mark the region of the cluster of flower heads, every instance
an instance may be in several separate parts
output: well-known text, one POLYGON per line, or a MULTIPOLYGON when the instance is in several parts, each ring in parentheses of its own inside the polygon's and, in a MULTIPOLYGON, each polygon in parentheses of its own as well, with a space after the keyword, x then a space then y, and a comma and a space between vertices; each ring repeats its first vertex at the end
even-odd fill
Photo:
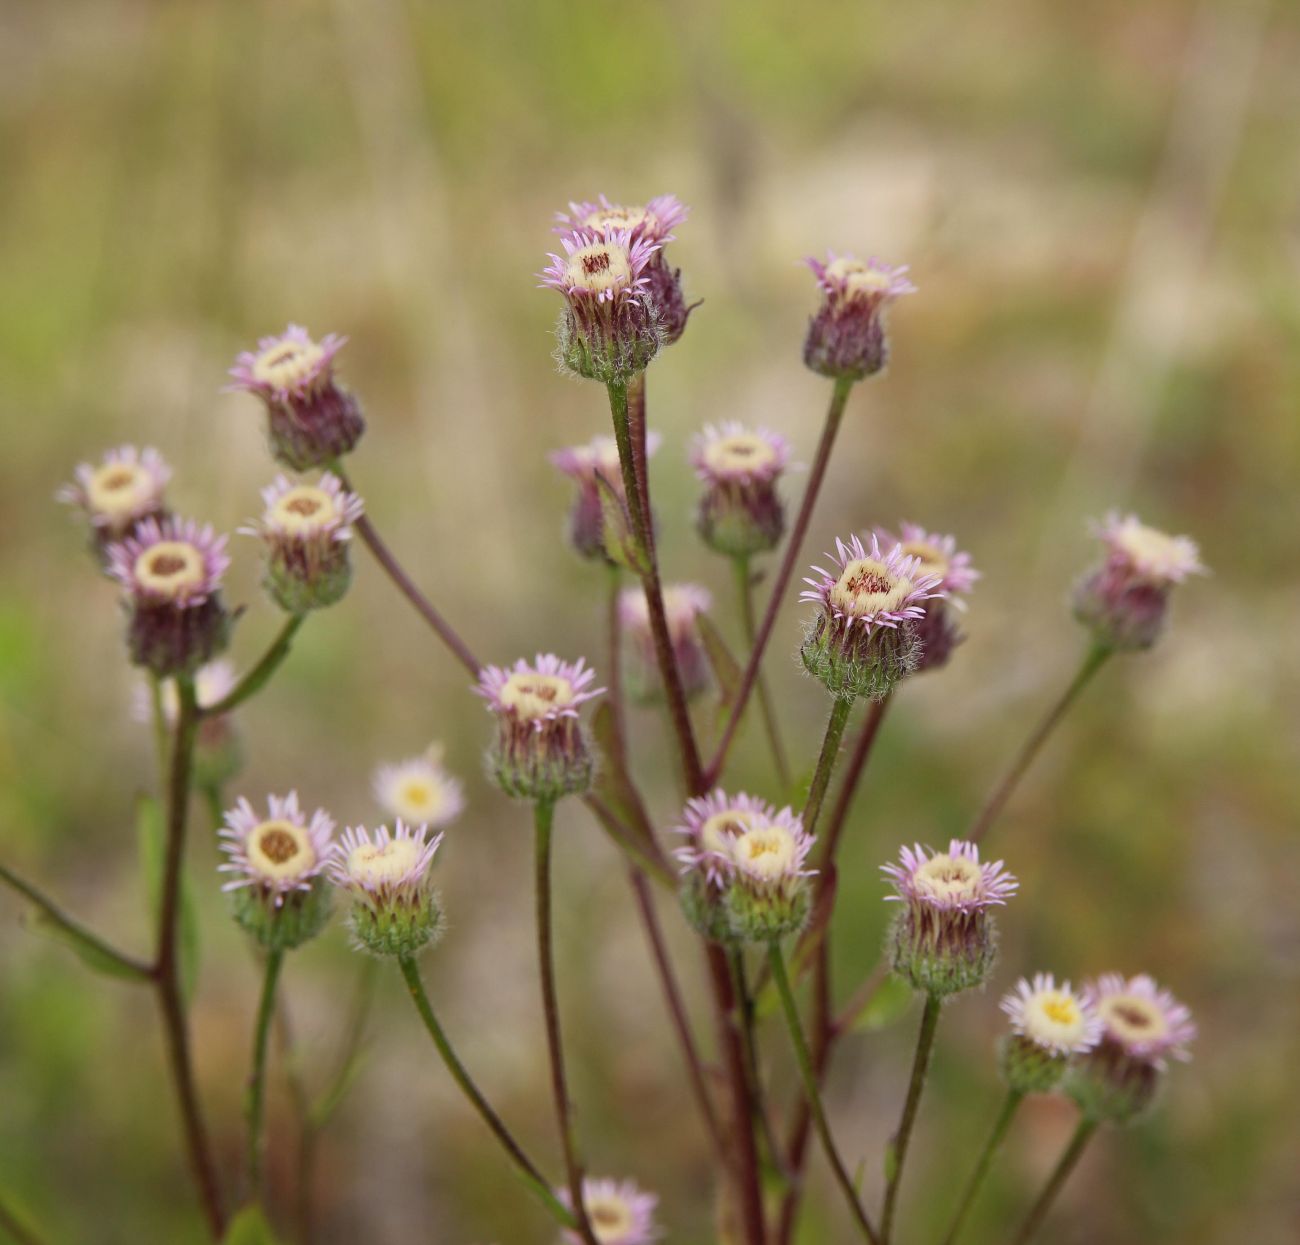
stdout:
MULTIPOLYGON (((709 664, 697 621, 712 605, 711 593, 699 584, 666 584, 661 591, 669 636, 685 695, 692 698, 709 686, 709 664)), ((618 599, 619 619, 628 643, 625 652, 629 689, 633 695, 645 701, 657 699, 662 689, 648 602, 644 589, 638 586, 622 589, 618 599)))
POLYGON ((810 905, 808 880, 815 873, 806 866, 814 840, 790 807, 779 808, 746 793, 730 795, 719 788, 708 795, 688 801, 676 830, 687 840, 673 852, 683 866, 682 900, 687 916, 700 932, 717 941, 768 943, 800 930, 807 920, 810 905))

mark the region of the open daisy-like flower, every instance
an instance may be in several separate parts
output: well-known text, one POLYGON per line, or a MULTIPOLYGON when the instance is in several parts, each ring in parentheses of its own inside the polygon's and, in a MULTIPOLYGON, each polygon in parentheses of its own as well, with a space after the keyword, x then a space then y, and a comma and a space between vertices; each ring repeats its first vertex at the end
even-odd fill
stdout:
POLYGON ((787 438, 765 428, 749 428, 737 421, 727 421, 717 425, 708 425, 692 440, 691 463, 700 479, 710 484, 748 485, 773 482, 787 467, 792 453, 787 438))
POLYGON ((673 230, 688 219, 689 209, 672 194, 656 196, 643 205, 625 205, 612 202, 602 193, 596 201, 570 202, 568 212, 557 213, 555 232, 565 234, 584 231, 602 234, 607 231, 624 232, 635 238, 643 238, 652 243, 663 244, 674 240, 673 230))
POLYGON ((1163 1068, 1165 1059, 1187 1060, 1191 1057, 1187 1047, 1196 1036, 1197 1031, 1189 1009, 1147 975, 1143 974, 1126 979, 1120 974, 1104 974, 1087 987, 1086 996, 1096 1009, 1104 1028, 1105 1039, 1116 1044, 1130 1057, 1150 1062, 1158 1068, 1163 1068))
POLYGON ((1052 1054, 1066 1056, 1090 1050, 1101 1040, 1103 1025, 1091 1000, 1076 993, 1068 981, 1058 986, 1052 974, 1037 973, 1031 981, 1022 977, 1013 991, 1004 996, 999 1005, 1009 1018, 1012 1032, 1052 1054))
POLYGON ((681 822, 673 830, 686 837, 686 842, 673 851, 673 856, 683 864, 682 873, 701 873, 714 888, 721 889, 732 868, 731 842, 748 830, 771 822, 778 816, 775 806, 747 793, 730 795, 719 787, 705 796, 688 800, 683 810, 681 822))
POLYGON ((742 558, 774 548, 784 531, 784 509, 775 485, 790 462, 790 443, 778 434, 762 428, 752 430, 733 420, 717 426, 709 425, 692 442, 691 461, 697 475, 706 485, 697 510, 697 529, 707 545, 726 556, 742 558))
MULTIPOLYGON (((592 1230, 600 1245, 647 1245, 663 1235, 654 1220, 659 1199, 657 1195, 643 1190, 633 1181, 585 1177, 582 1186, 582 1198, 592 1230)), ((556 1189, 556 1195, 565 1206, 572 1210, 572 1200, 567 1189, 556 1189)), ((581 1237, 567 1230, 563 1236, 568 1245, 581 1245, 581 1237)))
POLYGON ((393 764, 382 765, 376 771, 373 782, 374 795, 384 810, 407 822, 437 828, 447 825, 457 817, 464 808, 463 786, 442 766, 442 748, 433 745, 421 756, 393 764))
MULTIPOLYGON (((712 603, 711 594, 699 584, 667 584, 662 589, 665 615, 671 642, 685 694, 689 697, 697 694, 708 686, 709 666, 697 623, 698 617, 709 609, 712 603)), ((642 586, 623 589, 618 596, 619 617, 629 642, 627 650, 629 685, 638 697, 648 700, 658 695, 662 687, 651 625, 648 601, 642 586)))
POLYGON ((805 365, 820 374, 837 379, 859 380, 882 369, 888 356, 883 323, 883 310, 898 297, 915 292, 915 287, 907 277, 907 266, 892 266, 873 256, 864 262, 850 256, 829 255, 825 262, 810 257, 805 262, 814 274, 823 293, 823 303, 810 322, 804 348, 805 365))
MULTIPOLYGON (((585 444, 562 448, 548 454, 549 460, 557 469, 576 483, 577 490, 569 518, 569 536, 571 545, 581 557, 607 559, 605 523, 606 519, 600 481, 625 505, 626 499, 617 443, 613 436, 598 436, 585 444)), ((646 434, 646 455, 648 460, 658 449, 662 438, 653 429, 646 434)))
POLYGON ((79 507, 90 521, 99 542, 116 540, 131 533, 137 524, 147 518, 162 519, 165 515, 164 492, 173 472, 156 449, 123 445, 107 452, 99 464, 83 463, 75 467, 74 482, 61 487, 56 496, 58 500, 79 507))
POLYGON ((347 342, 347 338, 331 332, 316 342, 304 327, 291 323, 282 334, 260 338, 257 351, 241 352, 229 373, 236 383, 230 388, 252 392, 266 400, 285 403, 308 396, 316 389, 331 382, 335 356, 347 342))
POLYGON ((644 272, 658 245, 625 229, 607 228, 598 230, 581 229, 562 235, 559 241, 564 254, 548 253, 551 262, 541 275, 543 286, 558 290, 571 302, 575 300, 614 304, 634 301, 637 295, 645 291, 649 281, 644 272))
POLYGON ((978 845, 953 838, 946 851, 939 852, 917 845, 900 848, 900 863, 881 866, 898 893, 886 899, 939 911, 971 912, 1002 904, 1019 888, 1016 879, 1004 869, 1002 861, 980 862, 978 845))

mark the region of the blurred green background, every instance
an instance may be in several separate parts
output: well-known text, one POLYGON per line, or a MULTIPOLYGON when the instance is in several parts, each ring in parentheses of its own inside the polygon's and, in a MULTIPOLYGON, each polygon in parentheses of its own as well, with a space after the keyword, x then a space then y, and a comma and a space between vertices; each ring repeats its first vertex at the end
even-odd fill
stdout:
MULTIPOLYGON (((0 854, 128 948, 147 945, 132 808, 153 777, 147 733, 133 722, 116 596, 84 557, 82 531, 51 497, 76 463, 124 440, 157 445, 174 465, 176 506, 233 531, 273 474, 255 401, 220 392, 235 351, 292 320, 351 337, 340 367, 371 421, 350 469, 376 523, 479 653, 496 662, 549 647, 600 663, 604 577, 562 546, 569 490, 544 453, 606 429, 601 390, 557 376, 550 354, 558 298, 534 287, 555 209, 601 191, 629 202, 671 189, 694 208, 671 253, 703 308, 649 377, 651 422, 666 438, 653 470, 667 577, 711 584, 719 626, 737 638, 729 575, 693 538, 688 436, 705 421, 734 417, 775 427, 810 458, 829 388, 798 360, 814 285, 798 258, 831 247, 910 263, 920 293, 896 309, 892 368, 855 395, 806 552, 808 561, 837 535, 905 517, 957 534, 983 572, 953 666, 909 686, 891 715, 843 851, 836 960, 842 995, 873 966, 887 913, 877 867, 900 843, 958 833, 1032 718, 1068 676, 1082 644, 1063 601, 1093 550, 1084 520, 1117 505, 1198 539, 1214 575, 1183 590, 1158 650, 1108 667, 1037 766, 990 843, 1020 877, 994 985, 947 1010, 904 1196, 903 1240, 934 1239, 996 1106, 997 996, 1023 972, 1151 971, 1195 1010, 1202 1036, 1149 1121, 1097 1143, 1063 1197, 1045 1240, 1283 1245, 1300 1231, 1295 713, 1300 362, 1300 11, 1268 0, 862 2, 477 3, 68 0, 0 9, 0 854)), ((249 764, 228 795, 294 788, 347 823, 372 819, 371 767, 441 740, 470 797, 438 860, 451 931, 424 965, 435 1002, 495 1101, 555 1171, 534 967, 526 817, 488 787, 479 763, 488 724, 463 675, 367 561, 347 602, 307 625, 282 676, 240 716, 249 764)), ((22 905, 0 892, 0 1191, 60 1243, 199 1241, 150 1000, 21 930, 22 905)), ((658 1188, 672 1241, 711 1242, 710 1169, 616 854, 582 808, 562 810, 558 871, 561 986, 579 1116, 592 1168, 658 1188)), ((436 1062, 393 972, 383 973, 360 1078, 320 1144, 317 1240, 512 1244, 553 1238, 436 1062)), ((256 971, 220 901, 209 825, 198 808, 192 862, 205 942, 195 1021, 201 1086, 226 1164, 236 1167, 256 971)), ((871 1188, 911 1054, 915 1011, 901 1024, 845 1043, 829 1100, 845 1150, 867 1156, 871 1188)), ((307 1081, 326 1080, 359 965, 338 927, 290 961, 286 985, 307 1081)), ((1025 1109, 967 1239, 1004 1240, 1072 1125, 1068 1109, 1044 1099, 1025 1109)), ((793 663, 799 614, 791 593, 769 666, 789 741, 810 767, 827 705, 793 663)), ((253 659, 278 621, 259 593, 255 543, 235 536, 229 598, 248 604, 234 656, 253 659)), ((637 764, 663 826, 679 804, 661 721, 636 715, 637 764)), ((271 1101, 271 1166, 279 1221, 291 1218, 293 1115, 278 1071, 271 1101)), ((803 1242, 853 1239, 818 1156, 803 1242)), ((760 735, 746 731, 729 781, 772 795, 760 735)), ((670 903, 662 909, 694 1000, 701 1004, 698 954, 670 903)), ((765 1032, 783 1103, 792 1091, 784 1034, 765 1032)))

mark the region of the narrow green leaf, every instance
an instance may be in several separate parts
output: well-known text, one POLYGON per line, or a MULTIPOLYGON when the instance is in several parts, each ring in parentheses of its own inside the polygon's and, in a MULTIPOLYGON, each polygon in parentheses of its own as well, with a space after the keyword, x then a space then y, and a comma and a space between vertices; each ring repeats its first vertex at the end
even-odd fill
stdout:
POLYGON ((28 911, 24 918, 24 923, 29 930, 63 943, 74 951, 86 966, 103 975, 138 982, 147 980, 146 974, 134 966, 123 962, 108 952, 93 939, 74 928, 60 922, 41 909, 33 908, 28 911))
POLYGON ((899 1021, 907 1011, 912 1001, 915 989, 901 978, 891 974, 873 994, 870 1001, 856 1019, 853 1026, 855 1030, 874 1031, 885 1028, 899 1021))
POLYGON ((646 555, 634 533, 626 504, 620 495, 604 477, 598 473, 595 478, 601 501, 604 550, 612 561, 642 577, 650 570, 646 555))
POLYGON ((723 706, 729 707, 734 703, 739 690, 743 674, 742 668, 733 656, 719 632, 707 615, 699 614, 695 621, 708 659, 720 691, 723 706))

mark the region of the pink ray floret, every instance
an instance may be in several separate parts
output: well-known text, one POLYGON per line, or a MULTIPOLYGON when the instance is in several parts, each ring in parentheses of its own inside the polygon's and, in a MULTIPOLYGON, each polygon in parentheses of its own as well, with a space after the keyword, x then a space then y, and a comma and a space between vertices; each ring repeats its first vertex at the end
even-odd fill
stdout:
POLYGON ((590 231, 599 227, 591 223, 592 218, 608 214, 617 217, 643 215, 641 220, 629 226, 629 232, 638 237, 644 237, 653 243, 664 244, 674 240, 673 230, 688 218, 689 210, 674 194, 656 196, 643 205, 632 206, 614 203, 601 193, 596 201, 570 201, 568 212, 557 212, 554 233, 568 233, 590 231))
POLYGON ((1002 998, 998 1006, 1009 1018, 1012 1032, 1057 1055, 1067 1055, 1087 1052, 1098 1044, 1105 1028, 1091 1000, 1075 992, 1068 981, 1058 985, 1052 974, 1039 972, 1031 979, 1021 978, 1014 989, 1002 998), (1053 1001, 1067 1002, 1075 1012, 1073 1018, 1067 1021, 1053 1015, 1043 1007, 1045 1000, 1049 1005, 1053 1001))
POLYGON ((309 820, 300 807, 296 791, 284 796, 269 795, 267 816, 260 815, 246 798, 241 797, 235 808, 224 814, 224 825, 219 832, 220 847, 227 857, 227 861, 218 866, 218 872, 236 875, 221 887, 224 892, 246 887, 258 887, 273 895, 276 906, 281 905, 288 893, 310 890, 313 881, 327 866, 335 823, 325 810, 317 808, 309 820), (305 836, 309 851, 296 853, 304 858, 289 871, 272 874, 258 864, 250 839, 257 830, 268 822, 284 822, 299 829, 305 836))
POLYGON ((902 621, 924 617, 924 600, 945 597, 940 576, 921 573, 921 559, 906 554, 901 545, 896 544, 885 552, 874 532, 867 545, 855 534, 846 542, 837 538, 835 553, 827 553, 837 568, 833 573, 818 566, 811 567, 819 578, 804 578, 810 587, 800 593, 800 601, 820 605, 829 616, 849 629, 856 625, 868 633, 876 627, 896 628, 902 621), (833 592, 847 567, 855 561, 868 559, 882 565, 891 582, 907 581, 911 586, 887 606, 869 608, 861 611, 843 608, 835 601, 833 592))
POLYGON ((898 893, 885 898, 889 901, 907 902, 942 911, 974 912, 996 905, 1003 905, 1017 891, 1019 883, 1004 867, 1002 861, 980 863, 978 845, 953 838, 944 853, 917 844, 900 848, 900 863, 880 866, 898 893), (951 863, 953 879, 944 879, 941 871, 945 858, 951 863))
POLYGON ((541 731, 545 724, 555 722, 562 718, 577 718, 580 705, 606 692, 604 687, 590 688, 596 674, 581 657, 575 662, 566 662, 554 654, 539 653, 532 664, 521 658, 509 669, 490 665, 483 668, 475 692, 486 700, 488 710, 502 717, 517 717, 515 707, 503 701, 502 694, 514 676, 539 676, 548 680, 563 680, 571 691, 562 702, 557 698, 548 708, 530 717, 534 730, 541 731))
POLYGON ((1103 1022, 1105 1039, 1118 1045, 1129 1055, 1163 1070, 1166 1057, 1186 1061, 1191 1057, 1187 1047, 1198 1035, 1190 1009, 1178 1001, 1169 990, 1161 987, 1149 975, 1141 974, 1128 979, 1118 973, 1104 974, 1085 988, 1085 997, 1097 1010, 1103 1022))
POLYGON ((108 573, 140 600, 147 602, 158 600, 186 608, 203 604, 217 589, 230 561, 226 551, 227 537, 216 535, 211 525, 199 525, 195 520, 169 517, 160 522, 152 518, 144 520, 131 535, 110 547, 108 553, 108 573), (200 558, 202 572, 197 582, 161 596, 146 583, 142 583, 137 571, 141 558, 152 549, 164 542, 190 546, 200 558))
POLYGON ((285 402, 292 398, 303 398, 332 373, 334 358, 348 340, 345 336, 329 333, 316 342, 303 326, 290 323, 284 333, 259 339, 257 350, 241 352, 229 372, 235 383, 227 387, 227 391, 246 391, 274 401, 285 402), (257 374, 258 363, 277 347, 292 347, 310 351, 313 356, 306 365, 296 371, 291 381, 279 385, 257 374))
POLYGON ((570 298, 586 299, 593 298, 597 303, 621 301, 645 290, 650 282, 644 271, 660 245, 645 238, 633 235, 632 231, 607 229, 603 231, 580 230, 561 236, 560 243, 565 254, 547 253, 551 263, 540 275, 542 286, 556 289, 570 298), (607 288, 593 290, 572 281, 568 273, 570 259, 584 248, 602 246, 617 250, 626 261, 628 271, 624 279, 607 288))
POLYGON ((737 421, 726 421, 717 425, 707 425, 692 441, 690 460, 698 478, 710 484, 734 484, 771 483, 790 465, 791 447, 786 437, 765 428, 750 428, 737 421), (737 457, 734 461, 709 453, 711 447, 741 438, 758 442, 767 452, 756 455, 751 463, 737 457))

